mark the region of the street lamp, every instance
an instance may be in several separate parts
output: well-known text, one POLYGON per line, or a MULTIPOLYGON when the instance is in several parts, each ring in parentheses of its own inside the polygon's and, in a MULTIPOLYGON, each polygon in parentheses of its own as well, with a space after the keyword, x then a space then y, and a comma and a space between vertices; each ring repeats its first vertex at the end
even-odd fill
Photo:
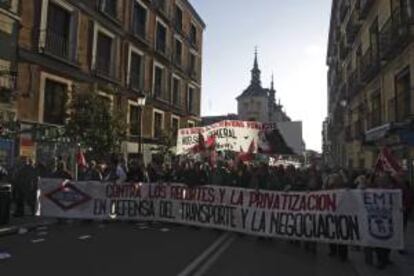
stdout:
POLYGON ((146 103, 146 99, 145 95, 143 96, 138 97, 137 102, 139 109, 139 138, 138 151, 141 156, 142 154, 142 117, 143 109, 146 103))

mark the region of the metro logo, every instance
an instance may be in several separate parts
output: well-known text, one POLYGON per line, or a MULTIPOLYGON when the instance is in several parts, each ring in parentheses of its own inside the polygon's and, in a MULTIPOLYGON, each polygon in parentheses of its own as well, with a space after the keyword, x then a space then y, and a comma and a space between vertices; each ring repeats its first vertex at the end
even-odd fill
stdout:
POLYGON ((87 202, 91 200, 91 197, 67 181, 64 181, 60 187, 46 194, 45 193, 45 197, 52 201, 58 206, 65 211, 72 209, 87 202))

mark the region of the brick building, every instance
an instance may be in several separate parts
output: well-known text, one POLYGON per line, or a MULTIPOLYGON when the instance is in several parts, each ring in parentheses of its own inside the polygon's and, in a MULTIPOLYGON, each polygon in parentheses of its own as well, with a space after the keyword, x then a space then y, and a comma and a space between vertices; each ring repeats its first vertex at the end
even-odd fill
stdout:
MULTIPOLYGON (((18 116, 22 129, 44 128, 44 132, 57 132, 64 123, 64 115, 67 109, 64 99, 80 92, 98 93, 103 101, 113 110, 121 110, 128 125, 128 139, 123 143, 122 150, 126 156, 137 155, 140 150, 147 162, 151 159, 153 146, 157 143, 162 130, 174 131, 180 127, 193 126, 200 122, 201 77, 202 53, 204 22, 187 0, 34 0, 25 2, 20 8, 21 24, 19 38, 18 89, 23 92, 17 103, 18 116), (146 104, 142 111, 142 121, 137 99, 146 96, 146 104), (142 134, 142 148, 137 144, 142 134)), ((44 142, 27 132, 20 139, 20 154, 40 158, 67 151, 63 140, 56 143, 44 142)))
POLYGON ((389 146, 409 170, 414 156, 414 133, 412 129, 414 101, 412 85, 414 78, 414 45, 413 41, 414 7, 414 1, 408 0, 340 0, 332 3, 332 9, 327 60, 329 68, 328 77, 328 117, 326 123, 328 151, 332 160, 335 165, 351 168, 373 168, 380 147, 389 146))
MULTIPOLYGON (((17 110, 16 109, 16 99, 18 95, 16 78, 17 74, 17 39, 19 27, 19 0, 0 0, 0 116, 1 132, 3 133, 5 128, 5 124, 16 119, 17 110)), ((0 141, 0 164, 8 166, 13 162, 15 149, 15 141, 2 138, 0 141)))

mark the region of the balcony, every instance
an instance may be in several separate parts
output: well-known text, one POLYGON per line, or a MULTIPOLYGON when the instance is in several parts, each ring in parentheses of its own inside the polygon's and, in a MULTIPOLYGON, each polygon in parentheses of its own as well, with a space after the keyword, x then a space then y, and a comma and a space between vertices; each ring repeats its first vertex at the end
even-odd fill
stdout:
POLYGON ((40 31, 39 35, 45 39, 44 44, 43 53, 47 54, 70 63, 75 64, 77 63, 74 53, 74 45, 71 44, 69 37, 65 36, 54 31, 50 29, 40 31))
POLYGON ((359 0, 359 1, 360 19, 363 20, 367 17, 372 7, 375 2, 375 0, 359 0))
POLYGON ((111 79, 113 80, 117 78, 113 69, 112 62, 110 58, 98 58, 97 56, 95 67, 95 71, 97 75, 102 77, 111 79))
POLYGON ((353 44, 358 33, 362 25, 359 19, 358 12, 356 9, 354 9, 346 26, 346 32, 347 40, 348 44, 352 45, 353 44))
POLYGON ((378 52, 373 50, 372 46, 370 46, 361 58, 361 80, 364 82, 369 82, 372 78, 376 76, 379 71, 380 67, 378 52))
POLYGON ((168 48, 167 47, 166 42, 161 40, 157 40, 155 47, 155 51, 161 56, 169 61, 170 61, 171 57, 171 54, 168 48))
POLYGON ((348 79, 348 95, 350 99, 357 95, 362 87, 362 83, 361 83, 359 74, 358 69, 355 69, 350 75, 348 79))
POLYGON ((140 24, 134 24, 133 22, 132 29, 133 30, 131 30, 134 37, 136 38, 141 42, 148 46, 149 46, 151 42, 148 36, 146 29, 146 25, 140 24))
POLYGON ((130 88, 135 91, 138 92, 143 92, 143 82, 142 78, 139 73, 131 72, 130 79, 130 88))
POLYGON ((408 19, 408 15, 401 13, 400 9, 398 9, 393 12, 393 14, 387 21, 382 28, 380 32, 380 54, 381 60, 389 60, 393 58, 400 53, 403 48, 407 45, 411 36, 410 29, 411 25, 408 19))
POLYGON ((152 6, 163 16, 165 20, 169 21, 170 20, 170 16, 168 10, 167 0, 152 0, 152 6))

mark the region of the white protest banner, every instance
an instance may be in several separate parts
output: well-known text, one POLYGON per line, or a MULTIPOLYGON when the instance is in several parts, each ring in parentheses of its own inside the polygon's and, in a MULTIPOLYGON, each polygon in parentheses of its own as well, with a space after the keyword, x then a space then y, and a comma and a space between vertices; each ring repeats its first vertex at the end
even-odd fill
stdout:
POLYGON ((73 182, 51 179, 43 179, 39 186, 37 215, 49 217, 91 219, 136 220, 152 220, 200 226, 244 233, 259 236, 279 238, 398 249, 403 248, 403 227, 401 190, 336 190, 312 192, 278 192, 227 187, 201 186, 192 188, 179 184, 122 184, 91 182, 73 182))
POLYGON ((177 147, 177 154, 181 155, 189 153, 200 144, 200 140, 208 141, 210 137, 214 137, 215 146, 215 150, 220 151, 225 150, 237 152, 247 152, 250 148, 254 148, 253 153, 286 154, 302 154, 302 126, 300 122, 288 122, 279 126, 279 123, 263 124, 258 122, 236 121, 230 121, 228 120, 201 127, 182 129, 178 130, 177 147))

